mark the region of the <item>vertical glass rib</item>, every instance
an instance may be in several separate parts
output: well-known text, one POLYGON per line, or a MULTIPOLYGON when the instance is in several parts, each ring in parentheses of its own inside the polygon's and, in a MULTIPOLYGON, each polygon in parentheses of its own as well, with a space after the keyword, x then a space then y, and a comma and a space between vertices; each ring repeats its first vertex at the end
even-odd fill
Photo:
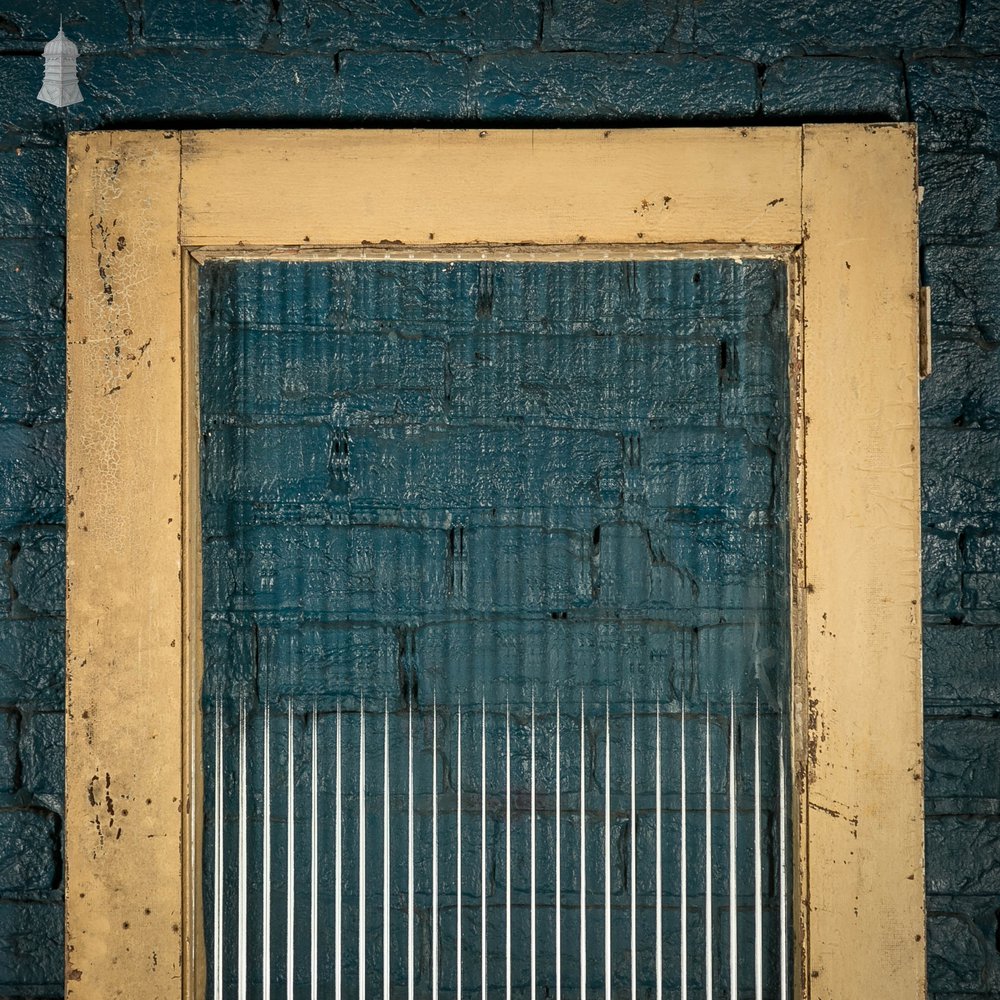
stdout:
POLYGON ((481 919, 481 990, 482 1000, 487 1000, 488 995, 487 976, 487 908, 486 885, 487 878, 486 805, 487 800, 486 735, 486 712, 485 699, 483 699, 482 710, 481 745, 481 820, 480 843, 480 897, 481 919))
POLYGON ((383 1000, 390 1000, 390 816, 389 721, 388 702, 386 697, 385 703, 384 722, 383 778, 383 887, 382 934, 383 963, 382 990, 383 1000))
POLYGON ((656 918, 655 923, 656 943, 655 948, 656 1000, 662 1000, 663 984, 663 899, 662 872, 662 791, 661 768, 661 725, 659 700, 657 699, 655 710, 656 714, 655 725, 655 847, 656 854, 655 867, 656 918))
POLYGON ((581 692, 580 717, 580 789, 579 812, 580 838, 580 999, 586 1000, 587 990, 587 943, 586 939, 587 923, 586 900, 586 826, 585 803, 586 773, 586 733, 584 697, 581 692))
POLYGON ((562 892, 561 875, 561 799, 560 697, 557 691, 556 702, 555 735, 555 835, 554 839, 555 857, 555 912, 554 916, 555 948, 555 1000, 561 1000, 561 896, 562 892))
POLYGON ((535 778, 536 756, 535 741, 536 737, 535 726, 535 710, 534 695, 532 693, 530 735, 530 929, 530 963, 531 977, 530 992, 531 1000, 535 1000, 536 994, 536 830, 536 806, 535 799, 536 791, 535 778))
POLYGON ((760 715, 758 698, 755 713, 754 757, 754 874, 755 896, 754 906, 755 922, 755 1000, 763 1000, 763 945, 762 922, 762 868, 761 845, 761 806, 760 783, 760 715))
POLYGON ((294 986, 295 886, 295 853, 294 819, 295 813, 294 771, 294 731, 293 704, 290 698, 287 716, 287 827, 286 908, 286 1000, 294 1000, 294 986))
POLYGON ((711 1000, 713 993, 713 970, 712 857, 711 774, 711 751, 710 706, 706 703, 705 728, 705 769, 704 780, 705 850, 704 861, 705 895, 704 901, 705 909, 705 980, 706 1000, 711 1000))
POLYGON ((311 811, 310 822, 310 992, 311 1000, 318 1000, 318 837, 319 831, 318 808, 317 712, 315 702, 311 711, 310 727, 311 743, 310 788, 311 811))
POLYGON ((687 940, 688 918, 687 843, 687 803, 685 705, 683 697, 681 703, 680 749, 680 957, 680 988, 681 1000, 687 1000, 688 992, 688 944, 687 940))
POLYGON ((358 807, 359 813, 358 844, 359 889, 358 898, 358 1000, 365 1000, 366 986, 366 904, 367 888, 366 865, 366 794, 365 719, 364 696, 360 699, 359 722, 358 807))
POLYGON ((729 920, 730 952, 729 956, 730 972, 730 997, 734 1000, 738 994, 738 954, 737 931, 737 855, 736 770, 734 697, 731 693, 731 703, 729 733, 728 774, 729 810, 729 920))
POLYGON ((786 824, 787 820, 784 736, 782 725, 779 736, 779 920, 780 982, 780 1000, 788 1000, 789 994, 788 971, 788 903, 786 824))
POLYGON ((637 820, 636 805, 636 756, 635 733, 635 705, 633 696, 631 710, 630 771, 631 800, 630 805, 630 923, 631 945, 631 999, 636 1000, 637 994, 637 927, 636 888, 637 874, 636 867, 637 855, 636 824, 637 820))
POLYGON ((247 992, 247 941, 248 931, 247 916, 248 908, 247 904, 248 880, 247 835, 248 816, 247 811, 247 708, 245 696, 241 695, 239 719, 239 784, 238 788, 239 806, 238 875, 238 1000, 246 1000, 247 992))
POLYGON ((413 717, 412 700, 408 708, 408 764, 407 819, 407 983, 409 1000, 413 1000, 415 989, 414 977, 415 969, 415 930, 414 926, 415 910, 414 883, 414 798, 413 775, 413 717))
POLYGON ((510 731, 510 711, 508 702, 506 707, 505 726, 505 887, 505 981, 506 999, 510 1000, 512 991, 511 970, 511 947, 512 943, 511 930, 511 792, 510 768, 511 756, 510 731))
POLYGON ((224 928, 223 907, 223 866, 224 858, 223 835, 223 757, 222 703, 221 698, 216 702, 215 719, 215 755, 214 858, 213 966, 213 1000, 223 1000, 223 932, 224 928))
POLYGON ((336 1000, 342 1000, 343 995, 342 988, 343 952, 342 943, 342 896, 343 874, 342 801, 343 796, 342 775, 342 747, 341 706, 338 701, 336 713, 335 746, 335 829, 334 833, 335 867, 335 987, 336 1000))
POLYGON ((456 901, 456 997, 460 1000, 462 993, 462 799, 462 711, 460 703, 457 708, 456 735, 456 901))
POLYGON ((263 806, 262 910, 261 958, 262 1000, 270 1000, 271 992, 271 866, 272 857, 271 836, 270 726, 270 703, 265 699, 263 713, 263 806))
POLYGON ((438 765, 437 754, 437 714, 436 695, 432 705, 432 908, 431 931, 431 964, 432 968, 431 989, 433 1000, 437 1000, 438 992, 438 948, 439 944, 438 923, 439 918, 438 905, 438 793, 437 770, 438 765))
POLYGON ((609 696, 606 692, 605 742, 604 779, 605 788, 604 805, 604 934, 604 962, 605 1000, 610 1000, 611 995, 611 841, 610 787, 611 783, 610 758, 610 719, 609 696))

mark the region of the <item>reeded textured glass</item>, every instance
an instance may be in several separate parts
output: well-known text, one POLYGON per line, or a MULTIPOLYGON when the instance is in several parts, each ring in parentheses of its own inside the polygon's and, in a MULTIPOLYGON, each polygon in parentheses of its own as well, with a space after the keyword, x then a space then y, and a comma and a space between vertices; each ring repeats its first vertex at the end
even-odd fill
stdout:
POLYGON ((211 997, 387 996, 411 996, 550 996, 679 997, 786 995, 788 878, 787 706, 790 683, 788 514, 789 404, 785 269, 774 261, 522 262, 364 262, 212 262, 202 268, 200 309, 205 672, 205 902, 211 997))

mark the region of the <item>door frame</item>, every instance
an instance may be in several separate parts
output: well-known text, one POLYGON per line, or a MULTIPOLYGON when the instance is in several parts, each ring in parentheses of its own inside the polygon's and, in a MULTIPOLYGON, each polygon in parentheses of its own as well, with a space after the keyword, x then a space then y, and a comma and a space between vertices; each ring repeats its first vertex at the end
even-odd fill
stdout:
POLYGON ((915 128, 894 124, 754 128, 108 131, 69 136, 67 223, 67 324, 66 995, 75 999, 194 1000, 204 995, 204 932, 200 907, 201 753, 201 583, 196 281, 200 262, 216 258, 561 260, 690 257, 771 257, 788 267, 792 413, 792 648, 796 997, 841 1000, 869 995, 873 985, 888 1000, 925 996, 923 774, 920 606, 918 197, 915 128))

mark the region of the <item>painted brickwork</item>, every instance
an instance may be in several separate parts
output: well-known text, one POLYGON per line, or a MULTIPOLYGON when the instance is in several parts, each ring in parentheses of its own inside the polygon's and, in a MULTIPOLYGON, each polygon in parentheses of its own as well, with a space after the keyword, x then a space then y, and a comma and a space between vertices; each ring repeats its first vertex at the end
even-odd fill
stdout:
POLYGON ((935 293, 935 377, 924 385, 925 658, 930 974, 935 1000, 995 995, 1000 988, 997 912, 1000 907, 1000 781, 996 764, 1000 703, 1000 237, 997 194, 1000 153, 1000 6, 996 0, 910 0, 882 5, 856 0, 535 0, 340 4, 315 1, 77 0, 63 4, 9 0, 0 14, 0 524, 6 592, 0 616, 0 996, 61 996, 60 826, 63 543, 63 152, 67 128, 257 124, 796 122, 806 120, 914 120, 920 125, 924 277, 935 293), (79 48, 85 103, 64 113, 37 102, 43 43, 54 31, 61 12, 79 48))

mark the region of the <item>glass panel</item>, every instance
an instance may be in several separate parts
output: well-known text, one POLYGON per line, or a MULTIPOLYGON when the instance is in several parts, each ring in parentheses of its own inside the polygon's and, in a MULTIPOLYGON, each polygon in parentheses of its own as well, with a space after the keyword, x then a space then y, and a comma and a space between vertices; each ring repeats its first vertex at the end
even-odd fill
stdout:
POLYGON ((512 995, 688 996, 729 995, 784 996, 787 985, 787 710, 790 677, 788 520, 789 408, 785 267, 774 261, 213 263, 202 267, 200 292, 205 675, 205 904, 211 997, 353 995, 512 995))

